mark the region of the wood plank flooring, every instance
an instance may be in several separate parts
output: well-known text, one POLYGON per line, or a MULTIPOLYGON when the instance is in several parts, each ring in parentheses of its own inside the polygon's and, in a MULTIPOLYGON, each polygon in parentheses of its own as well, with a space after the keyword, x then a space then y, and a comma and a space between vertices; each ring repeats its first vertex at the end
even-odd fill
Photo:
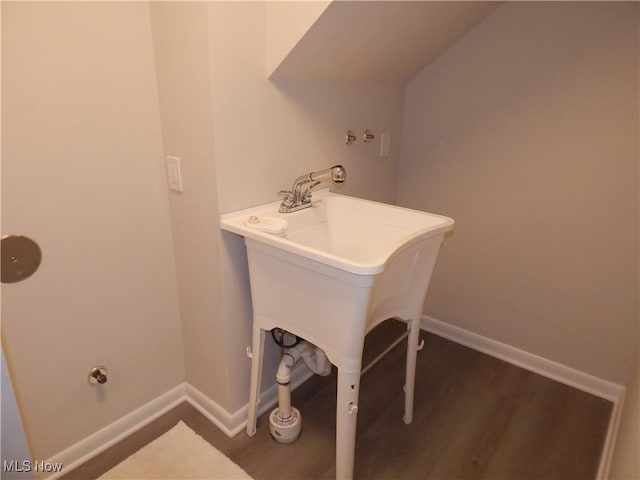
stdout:
MULTIPOLYGON (((540 376, 431 334, 422 333, 426 346, 418 355, 414 418, 411 426, 402 422, 405 345, 398 346, 362 378, 358 419, 355 477, 365 479, 527 479, 570 480, 595 478, 612 408, 610 402, 540 376)), ((182 420, 256 479, 318 479, 335 477, 335 418, 336 378, 335 369, 330 377, 314 377, 292 393, 292 402, 303 414, 303 429, 300 438, 291 445, 279 445, 270 438, 267 413, 259 419, 257 435, 249 437, 243 432, 231 440, 189 404, 182 404, 133 435, 64 476, 64 480, 93 480, 182 420)), ((364 365, 404 331, 404 324, 389 320, 371 333, 366 338, 364 365)))

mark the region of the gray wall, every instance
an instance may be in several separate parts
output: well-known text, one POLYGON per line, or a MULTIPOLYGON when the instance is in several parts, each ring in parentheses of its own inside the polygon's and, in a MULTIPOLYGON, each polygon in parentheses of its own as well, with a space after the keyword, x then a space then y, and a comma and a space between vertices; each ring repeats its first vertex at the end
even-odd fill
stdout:
POLYGON ((149 14, 147 3, 2 2, 2 234, 24 234, 39 242, 44 258, 38 271, 24 282, 2 285, 2 340, 35 459, 45 459, 164 393, 184 380, 185 370, 162 145, 149 14), (103 387, 89 386, 87 379, 90 369, 98 364, 108 366, 109 380, 103 387))
POLYGON ((625 385, 638 340, 638 4, 597 2, 506 2, 419 74, 406 87, 397 198, 401 205, 449 215, 457 221, 454 235, 445 241, 426 301, 426 313, 435 318, 613 382, 625 385))

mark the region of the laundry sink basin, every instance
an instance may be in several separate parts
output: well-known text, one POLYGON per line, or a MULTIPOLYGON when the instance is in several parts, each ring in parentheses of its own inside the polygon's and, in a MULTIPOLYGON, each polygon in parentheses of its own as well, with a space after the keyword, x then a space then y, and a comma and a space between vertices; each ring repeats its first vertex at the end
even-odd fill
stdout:
MULTIPOLYGON (((223 229, 302 257, 349 272, 362 275, 374 275, 384 271, 386 262, 393 256, 424 238, 434 236, 452 229, 454 221, 447 217, 332 193, 327 190, 314 193, 312 207, 292 213, 278 213, 280 202, 275 202, 265 205, 223 215, 221 225, 223 229), (286 231, 274 234, 261 229, 265 218, 268 223, 272 218, 286 222, 286 231), (255 216, 259 221, 253 224, 248 220, 255 216)), ((278 227, 277 221, 270 224, 278 227)))
POLYGON ((415 366, 423 304, 438 252, 445 233, 453 228, 454 221, 446 217, 332 193, 325 191, 313 192, 311 206, 291 213, 279 213, 280 201, 224 215, 220 228, 244 237, 247 253, 253 311, 252 365, 247 427, 249 436, 255 433, 262 371, 265 331, 278 327, 302 338, 322 349, 331 363, 338 368, 336 431, 336 474, 338 478, 352 478, 356 424, 363 343, 366 333, 386 319, 397 318, 408 323, 404 422, 412 422, 415 366))

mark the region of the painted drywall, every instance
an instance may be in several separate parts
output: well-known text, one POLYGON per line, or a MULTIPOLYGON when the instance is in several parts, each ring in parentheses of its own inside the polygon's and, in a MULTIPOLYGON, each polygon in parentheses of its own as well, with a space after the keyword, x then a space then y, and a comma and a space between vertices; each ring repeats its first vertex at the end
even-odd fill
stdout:
POLYGON ((224 325, 222 318, 222 282, 220 260, 220 239, 213 144, 214 140, 212 86, 209 61, 208 22, 206 4, 201 2, 151 2, 150 5, 164 149, 166 155, 178 156, 181 160, 183 192, 169 191, 169 202, 183 335, 187 382, 224 408, 231 411, 224 325))
POLYGON ((402 103, 402 88, 390 86, 333 82, 271 81, 265 77, 265 28, 266 2, 212 2, 210 6, 210 44, 214 99, 215 154, 217 169, 219 207, 222 213, 278 199, 278 190, 289 188, 297 175, 341 163, 348 169, 348 180, 340 191, 390 201, 395 195, 396 164, 402 103), (366 127, 376 133, 390 132, 392 136, 391 156, 384 158, 379 157, 379 140, 366 145, 360 140, 366 127), (344 138, 348 129, 354 130, 360 139, 352 145, 346 145, 344 138))
POLYGON ((638 4, 598 2, 510 2, 502 6, 414 78, 406 87, 397 197, 399 204, 454 217, 457 229, 444 243, 426 302, 427 315, 624 386, 627 380, 638 336, 638 4))
MULTIPOLYGON (((250 365, 244 351, 250 342, 251 310, 245 250, 241 239, 218 232, 218 213, 276 199, 276 190, 288 187, 297 175, 343 162, 351 175, 343 192, 389 202, 394 198, 402 99, 402 89, 382 86, 293 82, 278 84, 268 81, 265 71, 266 3, 138 4, 107 3, 3 4, 3 96, 3 130, 4 150, 3 231, 27 234, 40 242, 46 258, 40 271, 27 282, 3 289, 3 334, 15 371, 18 398, 24 408, 27 430, 39 459, 56 454, 186 380, 232 415, 247 404, 250 365), (163 154, 182 158, 184 192, 167 192, 163 154), (95 364, 107 365, 110 381, 102 388, 89 387, 85 377, 95 364), (378 135, 376 143, 345 145, 344 136, 349 127, 361 135, 367 127, 378 135), (391 133, 391 152, 386 159, 379 156, 379 132, 391 133)), ((275 371, 276 354, 272 348, 265 372, 275 371)))
POLYGON ((24 234, 38 241, 44 256, 39 270, 24 282, 2 285, 2 330, 4 351, 10 365, 34 458, 43 460, 86 437, 184 381, 184 362, 170 224, 148 7, 147 3, 95 2, 2 2, 2 234, 24 234), (90 369, 99 364, 108 368, 108 383, 100 387, 90 385, 87 380, 90 369))
MULTIPOLYGON (((289 188, 294 178, 303 173, 342 163, 347 167, 349 179, 342 192, 387 201, 395 197, 395 176, 402 103, 401 88, 384 86, 293 82, 274 83, 267 78, 265 67, 265 29, 270 5, 260 2, 251 3, 213 2, 209 4, 163 2, 150 5, 151 10, 165 154, 181 156, 184 191, 169 193, 180 303, 185 343, 186 373, 189 382, 232 414, 247 405, 250 361, 244 353, 251 342, 251 302, 245 249, 242 238, 218 231, 218 214, 278 199, 277 190, 289 188), (343 142, 349 127, 361 135, 366 128, 392 134, 390 157, 379 158, 379 141, 364 145, 361 139, 349 147, 343 142)), ((271 344, 265 368, 265 389, 273 383, 268 373, 275 371, 276 353, 271 344)))
POLYGON ((266 6, 266 69, 267 77, 271 75, 329 5, 332 1, 269 1, 266 6))
MULTIPOLYGON (((328 82, 272 81, 266 77, 266 52, 265 31, 267 8, 266 2, 211 2, 209 6, 210 62, 212 71, 215 139, 214 151, 219 209, 223 213, 276 200, 278 190, 290 188, 295 176, 341 163, 347 168, 348 180, 338 191, 375 200, 393 201, 395 193, 396 166, 402 107, 402 88, 381 85, 328 82), (392 139, 390 156, 383 159, 379 155, 379 132, 390 132, 392 139), (378 135, 376 141, 366 144, 360 139, 367 127, 378 135), (344 139, 347 129, 355 131, 360 138, 351 146, 346 145, 344 139)), ((248 375, 250 363, 244 352, 251 340, 251 311, 245 249, 242 238, 226 233, 223 237, 222 268, 225 331, 227 336, 229 375, 231 382, 232 405, 239 408, 248 402, 248 375)), ((275 371, 275 365, 266 361, 265 372, 275 371)))
MULTIPOLYGON (((83 438, 185 379, 232 414, 247 404, 251 315, 245 250, 241 239, 217 231, 218 214, 274 200, 300 174, 342 162, 348 168, 348 182, 338 191, 385 202, 394 202, 403 104, 403 88, 369 83, 267 80, 269 5, 263 2, 154 4, 3 4, 3 97, 3 168, 3 229, 32 235, 45 247, 45 265, 30 281, 3 289, 3 333, 12 360, 17 363, 17 392, 27 414, 27 429, 38 445, 36 455, 43 458, 83 438), (167 193, 162 153, 183 158, 184 193, 167 193), (87 369, 98 361, 111 367, 108 388, 91 390, 86 383, 87 369), (379 158, 379 133, 391 132, 391 155, 379 158), (377 141, 364 145, 360 137, 366 127, 376 132, 377 141), (359 136, 354 146, 343 143, 347 128, 359 136), (183 323, 185 352, 181 347, 180 315, 183 323)), ((471 126, 487 137, 489 146, 502 139, 492 129, 519 107, 534 119, 516 118, 512 139, 498 158, 507 162, 523 141, 529 159, 536 152, 528 133, 545 130, 536 119, 555 120, 559 107, 538 113, 536 94, 548 92, 568 72, 555 68, 534 70, 552 50, 574 69, 595 57, 623 72, 627 30, 616 28, 586 54, 574 45, 577 33, 593 43, 612 19, 592 6, 569 22, 567 14, 547 16, 537 6, 522 3, 523 12, 499 11, 469 35, 410 83, 405 99, 404 154, 397 198, 416 207, 450 215, 458 220, 458 231, 446 242, 434 282, 436 306, 457 307, 435 316, 483 334, 497 332, 494 337, 583 369, 581 354, 558 354, 578 337, 579 349, 593 349, 593 337, 604 332, 604 321, 592 314, 576 327, 571 299, 553 297, 530 315, 562 307, 563 317, 541 318, 539 332, 521 317, 499 316, 502 297, 487 297, 495 309, 483 310, 472 285, 461 292, 450 286, 467 276, 468 259, 477 253, 473 246, 476 210, 465 217, 467 204, 486 205, 486 190, 460 198, 454 175, 467 166, 475 175, 480 166, 463 163, 464 158, 482 161, 490 171, 496 148, 483 150, 471 126), (529 14, 537 28, 552 23, 541 42, 533 42, 529 14), (521 46, 531 49, 534 66, 521 65, 521 46), (455 171, 442 171, 451 155, 459 155, 455 171), (472 229, 471 244, 459 240, 472 229), (586 36, 584 23, 594 30, 586 36)), ((605 188, 600 214, 614 203, 622 218, 626 195, 638 187, 625 177, 617 189, 605 188)), ((622 347, 592 373, 607 378, 606 371, 626 363, 617 321, 608 344, 622 347)), ((608 146, 635 128, 632 124, 602 130, 608 146)), ((621 110, 635 107, 622 100, 594 117, 619 119, 621 110)), ((547 145, 540 154, 555 167, 568 170, 554 149, 547 145)), ((626 281, 629 276, 619 262, 605 272, 613 282, 626 281)), ((614 319, 624 318, 627 294, 622 290, 614 319)), ((593 90, 590 83, 568 98, 575 103, 593 90)), ((616 80, 617 100, 624 98, 626 73, 616 80)), ((624 239, 616 244, 615 262, 628 251, 624 239)), ((613 156, 626 169, 626 145, 613 156)), ((609 185, 617 179, 587 163, 609 185)), ((497 286, 523 285, 504 274, 497 286)), ((272 348, 264 373, 275 370, 275 353, 272 348)), ((533 161, 519 166, 543 177, 533 161)), ((601 250, 606 241, 600 236, 588 248, 601 250)), ((505 245, 483 242, 493 255, 505 245)), ((511 178, 501 163, 492 174, 511 178)), ((470 278, 492 286, 480 272, 470 278)), ((574 112, 562 125, 583 117, 574 112)), ((495 203, 514 198, 503 193, 495 203)), ((499 227, 504 217, 492 217, 499 227)), ((580 267, 583 257, 569 264, 580 267)), ((576 230, 585 226, 573 220, 576 230)))
MULTIPOLYGON (((426 65, 498 6, 502 2, 478 1, 377 1, 332 1, 285 57, 280 59, 280 65, 269 65, 273 78, 291 78, 321 80, 393 83, 402 86, 426 65)), ((293 7, 280 7, 295 11, 293 7)), ((307 2, 290 2, 303 4, 307 2)))
MULTIPOLYGON (((640 449, 640 337, 636 345, 636 359, 635 364, 631 371, 627 385, 622 413, 620 419, 619 430, 615 440, 608 476, 611 480, 631 480, 640 478, 640 457, 638 453, 640 449)), ((639 73, 637 87, 640 96, 640 61, 638 67, 639 73)), ((640 9, 638 9, 638 23, 640 26, 640 9)), ((640 33, 637 38, 640 51, 640 33)), ((638 159, 640 175, 640 155, 638 159)), ((639 303, 640 301, 640 284, 639 287, 639 303)), ((640 210, 640 195, 638 201, 640 210)), ((640 257, 638 266, 640 270, 640 257)), ((640 325, 640 315, 638 321, 640 325)), ((640 110, 637 115, 640 116, 640 110)))

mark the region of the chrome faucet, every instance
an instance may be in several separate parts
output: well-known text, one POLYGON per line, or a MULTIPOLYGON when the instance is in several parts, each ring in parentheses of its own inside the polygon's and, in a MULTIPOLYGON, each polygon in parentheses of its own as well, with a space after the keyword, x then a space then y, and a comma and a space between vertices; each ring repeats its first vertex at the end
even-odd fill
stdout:
POLYGON ((303 175, 297 178, 294 182, 291 190, 278 192, 285 196, 279 209, 280 213, 290 213, 311 206, 311 190, 321 184, 330 181, 337 183, 343 183, 346 179, 346 171, 342 165, 337 165, 327 169, 303 175))

